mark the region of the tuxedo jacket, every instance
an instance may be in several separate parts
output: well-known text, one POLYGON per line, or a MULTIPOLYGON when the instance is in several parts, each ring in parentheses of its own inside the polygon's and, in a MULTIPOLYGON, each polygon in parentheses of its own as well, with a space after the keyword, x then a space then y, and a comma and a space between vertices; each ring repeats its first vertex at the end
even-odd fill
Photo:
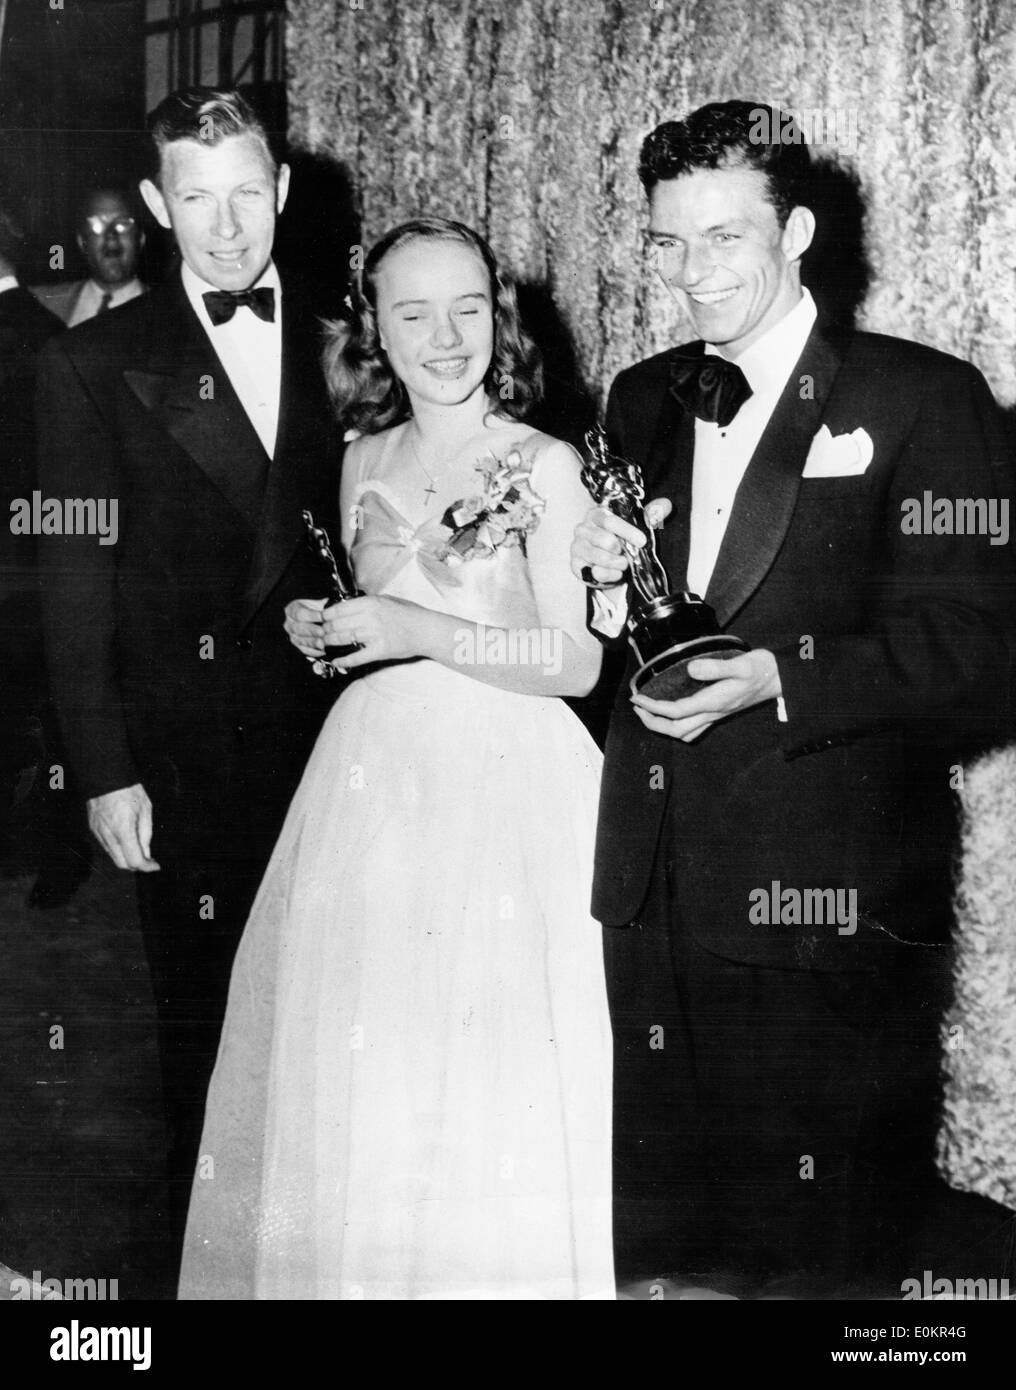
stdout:
MULTIPOLYGON (((742 479, 707 593, 721 628, 776 654, 788 718, 779 723, 774 700, 724 720, 689 744, 646 730, 631 711, 627 676, 619 691, 607 740, 592 911, 605 924, 624 925, 661 911, 710 950, 733 961, 795 968, 856 969, 889 939, 936 940, 947 930, 957 773, 963 752, 994 739, 1009 674, 1013 573, 1011 545, 992 545, 986 535, 904 534, 902 505, 911 498, 1009 499, 1012 485, 997 410, 983 377, 969 364, 911 342, 867 333, 831 336, 816 324, 742 479), (864 429, 873 455, 863 474, 802 477, 813 440, 823 425, 834 437, 864 429), (818 920, 833 915, 830 896, 804 907, 806 889, 855 893, 856 930, 818 920)), ((668 496, 674 508, 659 537, 660 555, 674 589, 686 586, 695 421, 669 392, 670 351, 622 371, 609 394, 607 429, 614 449, 643 468, 647 497, 668 496)), ((701 342, 677 351, 703 352, 701 342)))
POLYGON ((150 293, 61 335, 42 353, 38 396, 39 484, 43 497, 117 501, 117 543, 103 546, 96 535, 42 536, 45 634, 53 693, 80 788, 89 798, 142 781, 154 801, 158 834, 191 852, 205 838, 228 846, 234 826, 276 826, 333 693, 292 647, 282 629, 287 601, 324 592, 303 537, 301 508, 335 526, 340 446, 320 366, 320 325, 302 288, 283 275, 281 401, 276 449, 269 459, 176 275, 150 293))

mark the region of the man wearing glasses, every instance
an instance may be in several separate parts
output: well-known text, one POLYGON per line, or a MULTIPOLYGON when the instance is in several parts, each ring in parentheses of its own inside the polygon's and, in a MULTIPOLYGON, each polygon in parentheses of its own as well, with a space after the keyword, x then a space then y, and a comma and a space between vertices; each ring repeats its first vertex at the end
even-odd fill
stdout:
POLYGON ((75 237, 89 273, 87 278, 57 285, 36 287, 33 291, 43 304, 72 328, 102 312, 118 307, 143 294, 146 288, 136 274, 140 254, 144 244, 144 234, 134 213, 130 199, 123 191, 106 188, 91 191, 82 202, 75 237))

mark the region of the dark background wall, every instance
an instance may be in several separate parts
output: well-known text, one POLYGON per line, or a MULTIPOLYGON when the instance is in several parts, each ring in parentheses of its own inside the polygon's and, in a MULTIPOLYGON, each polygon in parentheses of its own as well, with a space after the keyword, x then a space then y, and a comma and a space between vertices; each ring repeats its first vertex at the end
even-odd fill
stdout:
MULTIPOLYGON (((80 197, 91 188, 108 183, 134 185, 147 172, 146 115, 171 89, 193 83, 239 85, 255 102, 271 130, 283 134, 287 120, 284 76, 285 0, 8 0, 0 2, 0 198, 12 207, 29 232, 29 246, 21 277, 29 283, 80 275, 82 267, 74 241, 74 213, 80 197), (50 267, 50 247, 65 247, 64 272, 50 267)), ((148 247, 141 274, 149 280, 161 277, 171 258, 171 248, 147 214, 148 247)))
POLYGON ((143 153, 141 140, 145 116, 143 5, 134 0, 68 0, 63 10, 52 10, 47 0, 8 0, 0 63, 0 186, 4 200, 15 207, 30 234, 29 262, 21 269, 25 280, 54 278, 49 268, 49 246, 59 243, 66 247, 68 273, 81 270, 72 233, 75 202, 91 186, 139 177, 143 153))

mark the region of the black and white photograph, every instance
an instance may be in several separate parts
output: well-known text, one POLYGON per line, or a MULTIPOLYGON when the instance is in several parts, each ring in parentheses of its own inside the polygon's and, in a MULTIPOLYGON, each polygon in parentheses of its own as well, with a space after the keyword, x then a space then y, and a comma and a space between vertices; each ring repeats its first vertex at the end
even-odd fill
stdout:
POLYGON ((175 1304, 671 1301, 671 1334, 737 1340, 745 1327, 789 1327, 822 1315, 799 1365, 971 1363, 1016 1296, 1016 267, 1016 0, 10 0, 0 3, 0 1302, 47 1304, 32 1364, 107 1362, 158 1374, 170 1340, 223 1315, 254 1338, 287 1326, 296 1309, 176 1309, 175 1304))

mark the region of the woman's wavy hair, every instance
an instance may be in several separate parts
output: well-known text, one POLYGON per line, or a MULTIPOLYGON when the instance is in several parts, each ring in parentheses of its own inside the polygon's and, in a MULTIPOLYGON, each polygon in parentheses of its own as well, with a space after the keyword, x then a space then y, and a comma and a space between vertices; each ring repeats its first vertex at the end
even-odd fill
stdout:
POLYGON ((388 252, 415 240, 453 240, 475 249, 488 271, 494 324, 493 353, 483 385, 498 411, 514 419, 523 419, 542 397, 542 365, 539 350, 521 324, 514 285, 499 272, 496 258, 486 241, 468 226, 450 219, 430 217, 410 220, 390 230, 371 248, 351 290, 349 318, 327 323, 323 365, 330 394, 342 426, 366 433, 377 433, 408 418, 411 409, 403 383, 396 377, 380 344, 376 313, 376 280, 379 267, 388 252))

